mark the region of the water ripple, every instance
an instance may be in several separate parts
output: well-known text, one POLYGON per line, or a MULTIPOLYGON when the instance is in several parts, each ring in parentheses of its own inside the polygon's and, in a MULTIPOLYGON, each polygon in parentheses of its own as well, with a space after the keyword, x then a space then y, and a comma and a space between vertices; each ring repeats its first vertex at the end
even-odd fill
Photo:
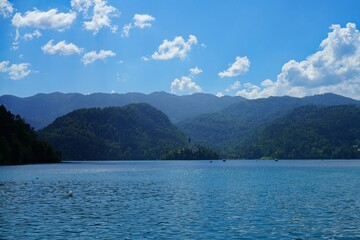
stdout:
POLYGON ((345 163, 296 162, 292 163, 284 163, 244 161, 210 163, 206 162, 146 162, 80 163, 7 167, 0 167, 0 239, 261 239, 317 239, 324 238, 331 239, 360 237, 360 195, 358 189, 360 182, 360 162, 350 162, 351 168, 345 163), (73 191, 74 197, 68 197, 68 191, 73 191))

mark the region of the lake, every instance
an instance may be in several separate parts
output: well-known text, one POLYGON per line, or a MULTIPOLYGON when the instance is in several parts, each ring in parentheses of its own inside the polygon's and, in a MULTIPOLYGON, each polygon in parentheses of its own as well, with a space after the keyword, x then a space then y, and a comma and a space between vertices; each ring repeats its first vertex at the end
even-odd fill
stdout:
POLYGON ((73 162, 58 164, 11 166, 0 166, 0 239, 242 239, 279 239, 360 238, 360 161, 285 161, 229 161, 157 161, 73 162), (69 191, 73 193, 72 197, 67 196, 69 191))

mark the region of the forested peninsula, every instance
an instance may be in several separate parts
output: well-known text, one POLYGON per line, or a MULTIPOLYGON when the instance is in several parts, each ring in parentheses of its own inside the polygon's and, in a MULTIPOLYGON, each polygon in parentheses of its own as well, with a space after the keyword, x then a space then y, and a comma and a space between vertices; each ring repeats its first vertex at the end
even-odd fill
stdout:
POLYGON ((18 115, 15 116, 2 105, 0 107, 0 165, 17 165, 22 164, 45 163, 55 163, 60 162, 60 153, 52 148, 52 146, 46 142, 38 140, 34 129, 28 124, 18 115))

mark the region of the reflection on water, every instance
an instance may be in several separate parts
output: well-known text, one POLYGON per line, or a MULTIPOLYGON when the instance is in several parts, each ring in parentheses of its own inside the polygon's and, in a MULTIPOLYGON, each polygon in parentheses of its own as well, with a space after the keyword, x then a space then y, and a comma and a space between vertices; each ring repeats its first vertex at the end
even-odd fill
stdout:
POLYGON ((169 238, 184 239, 206 239, 271 238, 276 239, 343 238, 360 237, 360 162, 354 161, 223 161, 190 161, 180 162, 140 161, 138 162, 92 162, 4 167, 0 167, 0 239, 90 239, 165 239, 169 238), (67 191, 73 191, 74 197, 68 197, 67 191))

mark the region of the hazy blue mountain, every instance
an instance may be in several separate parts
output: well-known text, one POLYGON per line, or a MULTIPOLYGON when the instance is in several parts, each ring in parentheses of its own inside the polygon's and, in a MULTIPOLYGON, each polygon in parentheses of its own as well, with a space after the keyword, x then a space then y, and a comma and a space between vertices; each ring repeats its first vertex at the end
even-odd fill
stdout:
POLYGON ((56 119, 54 122, 38 132, 39 137, 51 143, 57 150, 61 151, 63 159, 80 160, 108 160, 131 159, 159 159, 166 153, 175 148, 185 146, 186 142, 186 138, 180 130, 172 124, 166 115, 148 104, 131 104, 123 107, 116 107, 81 109, 76 110, 56 119))
POLYGON ((71 93, 67 94, 61 93, 39 94, 30 97, 22 98, 6 95, 0 97, 0 104, 4 105, 15 114, 19 114, 25 118, 27 122, 31 124, 36 130, 46 126, 58 117, 77 109, 97 107, 120 106, 124 106, 131 103, 147 103, 157 108, 166 114, 172 122, 176 122, 203 114, 217 112, 235 103, 245 100, 241 97, 224 97, 220 98, 210 94, 197 93, 192 95, 179 96, 163 92, 156 92, 148 95, 140 93, 113 94, 97 93, 88 95, 84 95, 76 93, 71 93))
POLYGON ((264 157, 268 158, 297 159, 349 159, 360 158, 360 107, 352 105, 345 105, 343 106, 332 106, 328 107, 310 106, 299 107, 282 117, 269 124, 256 137, 253 142, 238 147, 237 153, 240 158, 259 158, 264 157))
POLYGON ((290 111, 298 107, 308 105, 321 105, 325 106, 338 105, 358 105, 360 102, 353 99, 333 94, 325 94, 309 97, 300 98, 288 97, 271 97, 262 99, 248 100, 233 104, 219 112, 202 115, 176 123, 185 134, 190 136, 196 141, 219 151, 229 156, 236 152, 235 148, 245 142, 251 140, 257 133, 259 127, 266 123, 268 123, 279 117, 283 116, 290 111))

